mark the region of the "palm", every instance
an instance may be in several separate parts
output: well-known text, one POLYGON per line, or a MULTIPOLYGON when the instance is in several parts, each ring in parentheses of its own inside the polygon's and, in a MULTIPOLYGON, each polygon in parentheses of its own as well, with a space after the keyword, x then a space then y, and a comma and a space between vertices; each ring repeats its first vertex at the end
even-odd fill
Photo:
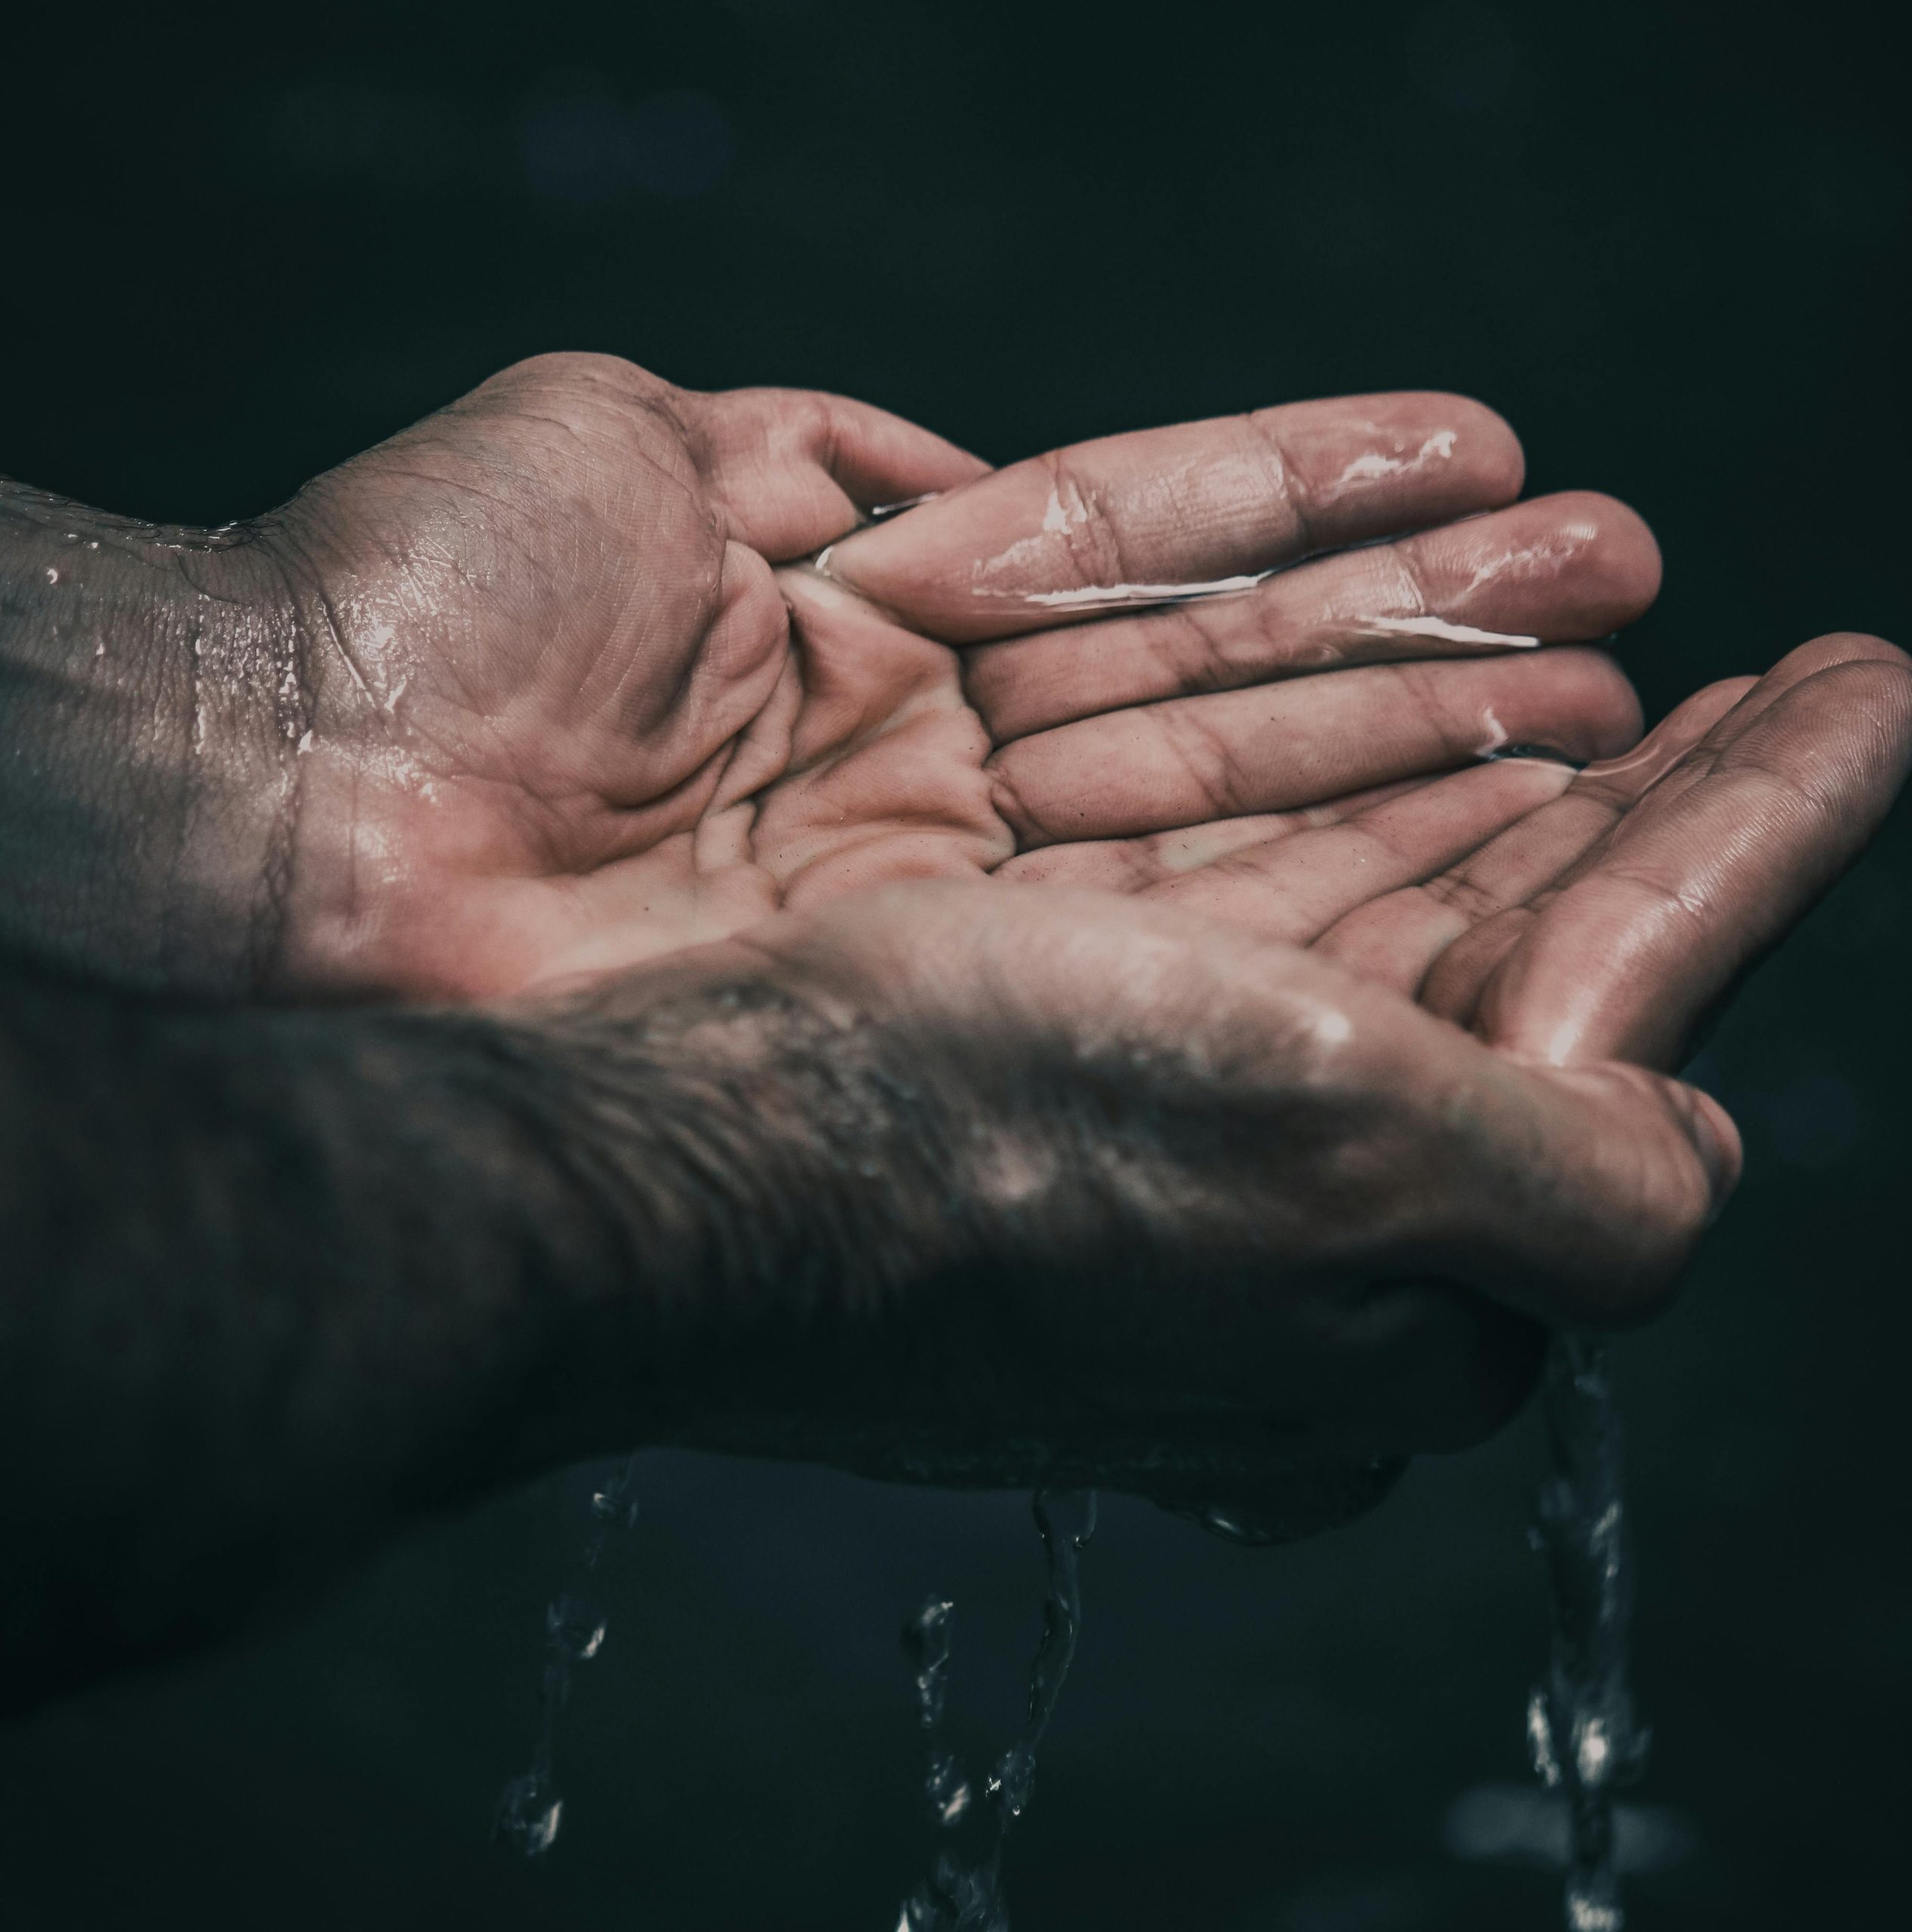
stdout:
POLYGON ((638 958, 753 920, 777 903, 777 882, 746 836, 727 846, 737 800, 786 774, 814 705, 795 686, 793 640, 770 561, 810 551, 854 521, 859 493, 945 487, 982 467, 927 435, 820 398, 730 397, 721 420, 687 419, 669 386, 604 358, 555 358, 523 366, 307 488, 266 533, 286 556, 312 638, 317 721, 302 768, 293 978, 470 993, 509 989, 555 972, 638 958))
MULTIPOLYGON (((296 983, 479 995, 630 962, 749 926, 780 909, 899 877, 1071 873, 1167 842, 1235 874, 1239 848, 1284 830, 1292 815, 1463 763, 1498 734, 1595 755, 1630 743, 1637 717, 1623 679, 1593 653, 1505 651, 1481 630, 1562 639, 1600 635, 1643 607, 1657 577, 1650 540, 1628 512, 1600 498, 1562 497, 1440 526, 1508 500, 1519 487, 1518 446, 1488 412, 1445 396, 1309 405, 1093 444, 1000 472, 883 413, 832 398, 770 391, 695 397, 607 358, 555 357, 526 365, 308 488, 267 531, 301 601, 316 709, 302 778, 287 976, 296 983), (1426 535, 1308 562, 1225 605, 1083 614, 1085 587, 1227 578, 1426 525, 1426 535), (936 504, 844 540, 874 505, 933 494, 936 504)), ((1326 862, 1357 898, 1446 864, 1557 786, 1550 774, 1505 766, 1450 782, 1420 813, 1391 871, 1354 840, 1326 862)))

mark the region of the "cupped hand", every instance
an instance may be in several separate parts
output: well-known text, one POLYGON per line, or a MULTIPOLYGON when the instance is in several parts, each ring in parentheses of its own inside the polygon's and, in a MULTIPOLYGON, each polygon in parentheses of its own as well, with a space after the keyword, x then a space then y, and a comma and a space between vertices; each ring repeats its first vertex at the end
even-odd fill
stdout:
MULTIPOLYGON (((1022 853, 1300 811, 1454 766, 1508 742, 1539 741, 1585 758, 1631 745, 1639 718, 1625 678, 1597 652, 1528 647, 1602 636, 1639 614, 1658 586, 1652 540, 1621 505, 1583 494, 1516 505, 1522 459, 1506 425, 1477 404, 1431 394, 1313 403, 1084 445, 995 472, 927 433, 844 399, 788 391, 692 395, 613 358, 562 355, 530 361, 312 485, 257 531, 296 611, 308 697, 275 980, 281 988, 479 996, 644 960, 853 891, 904 878, 987 876, 1022 853), (879 507, 929 496, 906 515, 869 523, 879 507)), ((1458 791, 1437 865, 1528 808, 1542 780, 1517 776, 1458 791)))
POLYGON ((1001 869, 984 920, 954 897, 859 900, 751 936, 841 1001, 841 1024, 902 1028, 911 1095, 954 1246, 859 1297, 899 1325, 850 1380, 819 1375, 793 1413, 767 1389, 713 1426, 713 1441, 823 1456, 869 1473, 950 1481, 1096 1483, 1128 1489, 1260 1540, 1317 1529, 1376 1500, 1402 1457, 1474 1441, 1508 1417, 1529 1388, 1548 1328, 1628 1324, 1659 1312, 1692 1244, 1738 1179, 1738 1132, 1716 1101, 1663 1074, 1689 1051, 1695 1026, 1857 856, 1912 768, 1912 663, 1877 639, 1839 635, 1800 648, 1766 676, 1717 684, 1683 705, 1631 754, 1586 769, 1515 759, 1314 810, 1176 834, 1047 848, 1001 869), (1526 793, 1531 802, 1514 823, 1440 866, 1434 857, 1526 793))
MULTIPOLYGON (((1733 1177, 1713 1103, 1668 1078, 1617 1065, 1569 1071, 1517 1060, 1325 958, 1201 918, 1105 893, 932 883, 853 897, 599 988, 571 1008, 558 1027, 597 1094, 638 1018, 650 1056, 693 1044, 713 1100, 698 1135, 701 1171, 749 1194, 726 1214, 723 1250, 763 1274, 719 1300, 709 1374, 680 1364, 673 1386, 702 1392, 678 1438, 709 1447, 821 1458, 876 1475, 965 1483, 1099 1483, 1294 1532, 1371 1500, 1394 1458, 1471 1441, 1501 1423, 1529 1386, 1545 1321, 1595 1294, 1652 1307, 1733 1177)), ((590 1352, 606 1373, 640 1373, 647 1353, 619 1339, 590 1352)))

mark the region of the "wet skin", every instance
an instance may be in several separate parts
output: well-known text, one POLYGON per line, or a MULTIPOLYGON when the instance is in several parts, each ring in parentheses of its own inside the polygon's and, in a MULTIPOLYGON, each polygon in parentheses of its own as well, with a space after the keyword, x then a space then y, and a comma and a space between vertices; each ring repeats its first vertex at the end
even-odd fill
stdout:
MULTIPOLYGON (((324 1562, 420 1507, 635 1438, 816 1458, 915 1480, 1109 1482, 1184 1506, 1219 1500, 1302 1530, 1369 1500, 1390 1458, 1477 1439, 1522 1398, 1548 1324, 1630 1321, 1655 1310, 1738 1173, 1737 1137, 1717 1105, 1668 1076, 1699 1019, 1846 865, 1895 795, 1912 753, 1912 668, 1877 640, 1834 637, 1690 701, 1642 744, 1625 681, 1595 652, 1486 646, 1456 630, 1569 640, 1605 633, 1651 596, 1658 558, 1630 512, 1586 496, 1514 506, 1519 452, 1498 418, 1451 397, 1366 398, 1113 439, 996 472, 859 405, 779 393, 691 398, 617 363, 564 358, 524 366, 229 536, 153 532, 17 496, 7 568, 35 619, 4 639, 7 729, 35 756, 4 815, 14 945, 27 958, 175 989, 492 996, 475 1009, 172 1011, 10 981, 4 1075, 18 1333, 5 1466, 59 1470, 63 1488, 17 1503, 71 1596, 150 1607, 165 1590, 69 1531, 107 1497, 149 1546, 324 1562), (1227 579, 1420 524, 1418 534, 1300 562, 1225 601, 1090 614, 1057 592, 1227 579), (156 1317, 103 1378, 83 1287, 156 1317), (244 1457, 179 1444, 181 1404, 254 1420, 244 1457), (285 1494, 322 1500, 333 1540, 298 1542, 278 1527, 285 1494), (141 1147, 146 1192, 61 1148, 141 1147), (1507 741, 1547 743, 1591 765, 1477 758, 1507 741), (231 1151, 251 1136, 290 1150, 241 1183, 231 1151), (158 823, 170 869, 115 863, 158 823), (935 502, 862 530, 858 511, 929 491, 935 502), (205 1306, 130 1291, 154 1267, 205 1306)), ((168 1630, 217 1626, 188 1589, 168 1630)))
MULTIPOLYGON (((7 503, 10 574, 43 614, 8 710, 47 764, 8 801, 9 869, 35 881, 32 910, 5 914, 26 942, 145 982, 287 992, 484 996, 656 956, 847 892, 907 878, 979 878, 1034 846, 1288 809, 1469 763, 1483 743, 1527 740, 1596 757, 1634 742, 1637 704, 1611 660, 1587 651, 1512 650, 1412 632, 1416 620, 1565 642, 1606 635, 1646 608, 1659 577, 1652 537, 1623 506, 1582 493, 1515 506, 1523 458, 1508 426, 1479 405, 1437 394, 1311 403, 1082 445, 996 473, 927 433, 844 399, 785 391, 693 395, 609 358, 551 357, 524 365, 312 485, 272 516, 222 533, 155 531, 17 494, 7 503), (1400 540, 1300 564, 1237 600, 1091 621, 1026 600, 1126 577, 1181 583, 1256 571, 1403 531, 1400 540), (938 500, 853 536, 863 510, 928 492, 938 500)), ((1426 802, 1425 862, 1442 863, 1545 795, 1546 778, 1511 773, 1426 802)))

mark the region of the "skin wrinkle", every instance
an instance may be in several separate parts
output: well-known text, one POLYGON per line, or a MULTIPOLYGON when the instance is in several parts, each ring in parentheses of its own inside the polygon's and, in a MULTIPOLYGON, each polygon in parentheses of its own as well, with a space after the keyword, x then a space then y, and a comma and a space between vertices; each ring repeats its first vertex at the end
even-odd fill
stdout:
POLYGON ((1464 922, 1461 930, 1504 910, 1504 902, 1496 895, 1466 877, 1465 874, 1443 875, 1424 882, 1419 888, 1442 906, 1459 915, 1464 922))
POLYGON ((237 596, 222 596, 204 580, 194 575, 189 559, 192 553, 182 549, 170 553, 169 561, 195 596, 201 600, 223 603, 239 610, 245 608, 244 599, 237 596))
MULTIPOLYGON (((704 667, 704 652, 699 648, 681 652, 675 674, 651 709, 656 717, 668 717, 687 703, 704 667)), ((706 641, 724 614, 724 580, 729 560, 729 543, 715 530, 721 546, 709 586, 699 597, 700 617, 694 622, 700 643, 706 641)), ((647 653, 632 650, 610 694, 613 706, 619 706, 632 681, 647 674, 647 653)), ((770 654, 779 657, 789 650, 788 607, 785 602, 783 633, 770 654)), ((630 600, 634 602, 643 595, 640 586, 633 582, 630 600)), ((770 689, 773 693, 776 679, 771 679, 770 689)))
MULTIPOLYGON (((1016 876, 1025 875, 1058 859, 1103 858, 1113 854, 1138 888, 1168 884, 1219 863, 1266 852, 1299 833, 1331 829, 1368 806, 1384 801, 1373 793, 1358 793, 1349 798, 1277 814, 1256 813, 1200 826, 1133 837, 1084 841, 1072 846, 1041 848, 1017 857, 1016 876)), ((1379 789, 1389 798, 1421 788, 1416 780, 1379 789)), ((1084 883, 1097 878, 1092 872, 1084 883)))
POLYGON ((1429 615, 1434 606, 1428 580, 1427 568, 1421 553, 1423 546, 1421 538, 1411 537, 1381 554, 1389 558, 1400 586, 1396 600, 1402 608, 1398 614, 1412 617, 1429 615))
POLYGON ((1272 426, 1266 411, 1244 412, 1240 419, 1252 441, 1260 448, 1268 463, 1271 495, 1286 512, 1299 537, 1299 556, 1304 556, 1317 549, 1319 541, 1305 478, 1297 471, 1278 434, 1272 426))
MULTIPOLYGON (((573 802, 568 796, 561 798, 555 794, 546 793, 542 801, 548 806, 567 807, 573 802)), ((696 660, 693 654, 684 659, 684 666, 687 675, 694 675, 696 660)), ((686 790, 695 789, 699 775, 693 773, 687 783, 686 790)), ((774 681, 773 681, 772 697, 774 694, 774 681)), ((719 760, 720 770, 724 761, 719 760)))
POLYGON ((335 657, 346 670, 354 686, 370 707, 373 715, 384 720, 386 715, 354 652, 346 641, 344 626, 325 583, 308 549, 290 530, 281 533, 280 546, 290 549, 303 567, 306 595, 316 607, 323 620, 318 637, 321 655, 335 657))
POLYGON ((1243 811, 1248 773, 1234 743, 1226 734, 1212 729, 1200 709, 1193 707, 1168 714, 1162 739, 1194 783, 1203 804, 1198 819, 1231 816, 1243 811))
POLYGON ((1226 648, 1225 633, 1218 638, 1213 626, 1204 626, 1203 608, 1199 604, 1189 604, 1173 612, 1172 622, 1163 623, 1161 644, 1169 660, 1175 690, 1194 693, 1229 688, 1231 681, 1228 675, 1238 662, 1226 648), (1179 635, 1190 645, 1178 657, 1170 641, 1179 635))

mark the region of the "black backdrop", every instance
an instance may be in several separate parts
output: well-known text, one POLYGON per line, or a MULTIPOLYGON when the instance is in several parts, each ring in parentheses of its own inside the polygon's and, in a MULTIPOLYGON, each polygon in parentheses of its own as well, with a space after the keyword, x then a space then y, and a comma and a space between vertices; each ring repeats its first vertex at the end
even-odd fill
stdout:
MULTIPOLYGON (((998 458, 1081 435, 1313 394, 1403 384, 1471 390, 1508 413, 1526 439, 1532 486, 1611 488, 1647 513, 1668 552, 1665 596, 1623 648, 1651 708, 1835 626, 1912 635, 1907 577, 1908 132, 1884 5, 1153 8, 740 0, 724 6, 334 4, 253 12, 9 9, 0 32, 5 91, 0 467, 118 510, 216 521, 254 510, 518 355, 561 346, 619 350, 694 386, 787 380, 879 400, 998 458)), ((541 1601, 578 1516, 576 1475, 420 1533, 292 1628, 200 1665, 82 1699, 0 1737, 0 1923, 40 1926, 887 1927, 926 1853, 896 1622, 927 1584, 960 1601, 956 1703, 982 1730, 1013 1720, 1041 1571, 1023 1500, 894 1493, 817 1472, 657 1457, 644 1469, 645 1517, 612 1561, 613 1628, 561 1741, 567 1826, 542 1869, 515 1866, 484 1841, 492 1795, 527 1750, 541 1601)), ((1912 843, 1902 817, 1718 1035, 1709 1072, 1748 1130, 1749 1181, 1671 1319, 1622 1349, 1644 1567, 1639 1678, 1659 1740, 1649 1786, 1672 1861, 1637 1887, 1642 1928, 1852 1924, 1897 1888, 1912 1700, 1902 1394, 1912 1322, 1901 1260, 1912 843)), ((1539 1451, 1531 1419, 1488 1451, 1419 1470, 1378 1517, 1297 1552, 1246 1554, 1119 1503, 1088 1557, 1087 1638, 1012 1863, 1020 1927, 1337 1932, 1551 1924, 1551 1880, 1444 1850, 1442 1820, 1463 1791, 1520 1777, 1523 1692, 1545 1643, 1539 1577, 1520 1534, 1539 1451)))

